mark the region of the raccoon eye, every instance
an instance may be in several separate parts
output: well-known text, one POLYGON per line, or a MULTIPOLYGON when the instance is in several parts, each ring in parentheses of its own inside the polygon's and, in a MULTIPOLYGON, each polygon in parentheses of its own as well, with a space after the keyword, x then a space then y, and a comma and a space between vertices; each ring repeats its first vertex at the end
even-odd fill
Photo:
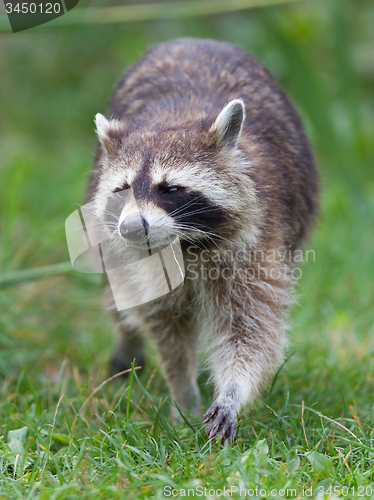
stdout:
POLYGON ((178 191, 184 189, 180 186, 174 185, 169 185, 165 182, 161 182, 158 186, 158 190, 159 190, 161 194, 173 194, 178 191))
POLYGON ((117 188, 112 192, 117 193, 130 188, 130 187, 127 183, 125 184, 121 187, 119 188, 117 188))

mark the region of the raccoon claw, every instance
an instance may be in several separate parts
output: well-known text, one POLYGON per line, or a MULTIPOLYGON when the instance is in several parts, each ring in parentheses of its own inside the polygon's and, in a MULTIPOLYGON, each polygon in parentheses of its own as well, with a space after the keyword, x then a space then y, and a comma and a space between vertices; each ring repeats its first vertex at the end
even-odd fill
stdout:
POLYGON ((230 445, 234 440, 236 433, 236 420, 237 422, 236 412, 216 401, 211 406, 205 414, 203 418, 203 424, 210 422, 206 427, 205 431, 209 439, 213 439, 217 443, 217 435, 220 436, 222 445, 226 442, 230 445))

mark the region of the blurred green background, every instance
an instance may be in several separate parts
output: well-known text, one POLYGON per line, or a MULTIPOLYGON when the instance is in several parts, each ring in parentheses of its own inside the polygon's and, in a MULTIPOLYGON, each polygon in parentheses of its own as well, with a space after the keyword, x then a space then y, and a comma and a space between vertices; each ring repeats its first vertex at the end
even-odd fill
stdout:
MULTIPOLYGON (((321 217, 308 247, 315 250, 317 261, 305 263, 292 313, 292 341, 295 354, 285 367, 282 384, 289 383, 296 401, 307 391, 310 404, 317 400, 329 410, 340 411, 347 398, 358 400, 374 388, 372 351, 374 347, 374 76, 374 1, 312 0, 210 16, 116 24, 54 27, 53 23, 17 34, 0 32, 0 170, 1 273, 68 261, 68 255, 64 231, 65 218, 84 200, 87 177, 92 167, 95 148, 94 115, 105 110, 113 87, 122 72, 152 44, 182 36, 210 38, 231 42, 254 54, 279 80, 303 115, 308 134, 314 145, 322 186, 321 217), (329 400, 323 401, 323 387, 334 387, 329 400)), ((4 377, 17 376, 23 370, 33 377, 54 377, 64 359, 84 372, 105 376, 112 343, 111 323, 102 309, 101 281, 69 272, 0 289, 0 371, 4 377)), ((372 404, 368 399, 362 410, 369 413, 372 404)))

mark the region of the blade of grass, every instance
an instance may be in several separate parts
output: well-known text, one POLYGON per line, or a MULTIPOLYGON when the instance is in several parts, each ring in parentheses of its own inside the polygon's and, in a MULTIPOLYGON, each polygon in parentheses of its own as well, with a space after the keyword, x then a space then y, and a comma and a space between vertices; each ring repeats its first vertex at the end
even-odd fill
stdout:
POLYGON ((58 274, 75 272, 72 266, 70 261, 57 264, 28 269, 27 269, 0 274, 0 288, 17 284, 22 282, 35 280, 43 277, 58 274))
POLYGON ((134 378, 134 373, 135 367, 134 369, 134 364, 132 361, 131 366, 131 370, 130 379, 128 387, 128 398, 126 412, 126 422, 128 422, 130 411, 130 401, 132 386, 134 378))

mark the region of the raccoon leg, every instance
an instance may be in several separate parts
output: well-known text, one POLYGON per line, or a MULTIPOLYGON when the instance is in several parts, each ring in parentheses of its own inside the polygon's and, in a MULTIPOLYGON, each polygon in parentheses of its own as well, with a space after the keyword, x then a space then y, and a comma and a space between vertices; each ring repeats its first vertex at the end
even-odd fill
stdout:
POLYGON ((112 375, 131 368, 131 363, 134 363, 134 366, 140 366, 144 367, 144 351, 143 338, 139 332, 139 328, 135 326, 135 322, 128 321, 115 310, 112 311, 116 325, 117 340, 112 357, 110 361, 110 370, 112 375))
MULTIPOLYGON (((203 422, 208 424, 205 430, 209 438, 220 435, 222 444, 226 441, 231 445, 236 433, 237 416, 242 406, 251 401, 256 397, 278 365, 283 352, 282 346, 276 343, 271 344, 269 338, 262 348, 258 342, 245 342, 246 339, 240 340, 233 335, 228 335, 226 340, 221 347, 214 350, 211 361, 214 363, 213 376, 218 394, 219 395, 205 414, 203 422)), ((265 342, 265 338, 259 333, 259 338, 265 342)), ((247 332, 248 338, 252 337, 253 333, 247 332)))
MULTIPOLYGON (((169 387, 172 399, 180 409, 186 411, 191 410, 192 415, 198 415, 200 408, 200 395, 197 383, 197 336, 187 327, 182 328, 182 325, 173 323, 166 326, 162 329, 153 330, 153 335, 161 361, 166 379, 169 387)), ((176 406, 173 406, 171 412, 174 421, 180 419, 180 415, 176 406)))
POLYGON ((208 423, 205 431, 209 438, 216 438, 219 434, 222 442, 232 443, 236 433, 237 414, 243 405, 253 401, 281 363, 283 358, 285 343, 285 311, 289 296, 288 290, 278 286, 274 287, 269 283, 264 284, 258 283, 258 288, 250 293, 246 287, 246 294, 237 294, 245 299, 242 303, 238 299, 222 305, 221 314, 225 311, 230 320, 229 324, 216 324, 216 331, 210 340, 211 346, 210 364, 212 369, 212 375, 218 396, 204 416, 204 423, 208 423))
POLYGON ((113 355, 110 362, 110 370, 112 375, 131 368, 131 363, 133 362, 135 366, 140 366, 144 367, 144 351, 143 340, 137 331, 129 329, 118 324, 117 327, 118 332, 117 339, 113 355))

